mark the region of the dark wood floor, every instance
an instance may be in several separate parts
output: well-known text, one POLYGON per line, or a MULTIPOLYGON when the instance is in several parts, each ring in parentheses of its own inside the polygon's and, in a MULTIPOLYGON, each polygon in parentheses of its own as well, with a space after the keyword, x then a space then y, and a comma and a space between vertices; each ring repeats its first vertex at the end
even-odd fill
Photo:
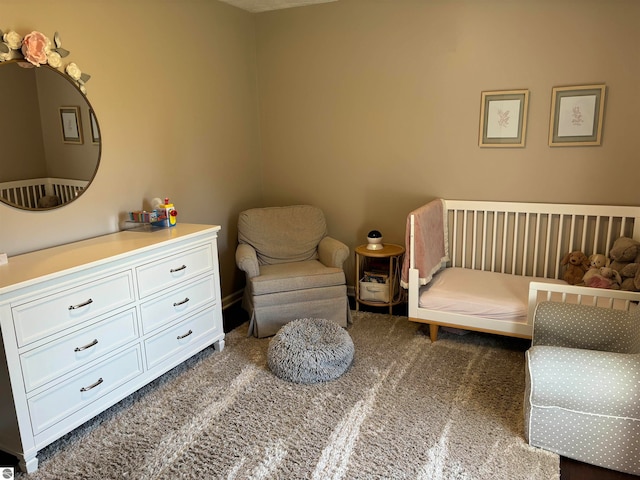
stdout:
POLYGON ((619 480, 632 479, 636 480, 640 477, 633 475, 614 471, 590 465, 563 457, 560 458, 561 480, 619 480))
MULTIPOLYGON (((560 456, 560 476, 561 480, 626 480, 633 479, 637 480, 640 477, 597 467, 560 456)), ((248 320, 246 313, 239 308, 239 305, 234 305, 224 311, 224 331, 228 332, 248 320)), ((17 458, 0 451, 0 466, 12 466, 17 468, 17 458)), ((361 306, 361 309, 371 311, 377 311, 381 313, 388 313, 388 308, 381 308, 361 306)), ((401 315, 406 315, 406 308, 401 305, 394 307, 394 314, 401 315)), ((352 308, 355 308, 353 304, 352 298, 352 308)))

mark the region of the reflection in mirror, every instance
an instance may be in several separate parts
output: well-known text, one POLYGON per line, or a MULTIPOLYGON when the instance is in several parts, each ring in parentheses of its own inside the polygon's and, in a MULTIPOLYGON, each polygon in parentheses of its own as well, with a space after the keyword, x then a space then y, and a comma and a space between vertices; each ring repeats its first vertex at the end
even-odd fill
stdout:
POLYGON ((25 209, 48 209, 67 204, 82 194, 94 177, 100 160, 101 142, 97 119, 86 97, 66 75, 47 65, 36 67, 22 60, 0 63, 0 91, 4 92, 0 120, 0 141, 2 145, 2 155, 0 159, 0 201, 12 206, 25 209))

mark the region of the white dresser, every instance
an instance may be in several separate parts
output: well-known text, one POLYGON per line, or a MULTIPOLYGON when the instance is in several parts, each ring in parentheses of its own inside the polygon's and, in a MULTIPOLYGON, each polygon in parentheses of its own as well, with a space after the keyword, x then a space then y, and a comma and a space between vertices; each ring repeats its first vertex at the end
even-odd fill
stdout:
POLYGON ((218 350, 225 348, 220 295, 217 237, 218 226, 179 224, 173 228, 129 230, 13 257, 4 265, 0 265, 0 322, 3 354, 0 358, 0 449, 17 456, 24 471, 31 472, 38 468, 36 452, 211 344, 218 350))

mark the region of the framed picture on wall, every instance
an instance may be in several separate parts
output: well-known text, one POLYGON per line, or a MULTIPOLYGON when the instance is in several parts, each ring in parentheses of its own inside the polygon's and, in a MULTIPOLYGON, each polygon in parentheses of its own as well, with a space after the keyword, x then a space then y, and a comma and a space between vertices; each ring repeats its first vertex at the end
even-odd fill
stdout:
POLYGON ((595 85, 556 87, 552 89, 551 109, 549 135, 549 146, 592 146, 601 145, 602 130, 604 114, 604 105, 606 85, 595 85))
POLYGON ((82 144, 83 142, 82 130, 80 118, 80 109, 76 106, 67 106, 63 107, 60 107, 60 113, 63 141, 64 143, 75 144, 82 144))
POLYGON ((505 91, 484 91, 481 95, 480 127, 479 132, 479 147, 524 147, 525 143, 529 94, 529 90, 507 90, 505 91))

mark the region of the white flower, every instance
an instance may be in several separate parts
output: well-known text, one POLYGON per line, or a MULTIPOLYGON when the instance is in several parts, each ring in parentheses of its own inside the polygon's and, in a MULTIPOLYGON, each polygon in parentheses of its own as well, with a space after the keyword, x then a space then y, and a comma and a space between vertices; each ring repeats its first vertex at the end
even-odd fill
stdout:
POLYGON ((61 56, 56 52, 52 51, 48 51, 50 52, 47 52, 47 58, 48 64, 52 67, 57 68, 61 66, 62 64, 61 56))
POLYGON ((76 81, 78 81, 81 77, 82 73, 81 71, 75 63, 69 63, 66 68, 66 72, 70 77, 76 81))
POLYGON ((9 31, 3 35, 3 41, 13 50, 17 50, 21 48, 22 42, 22 38, 17 32, 13 31, 9 31))
POLYGON ((0 62, 6 61, 11 59, 13 55, 13 52, 6 42, 5 44, 9 50, 7 53, 0 51, 0 62))

